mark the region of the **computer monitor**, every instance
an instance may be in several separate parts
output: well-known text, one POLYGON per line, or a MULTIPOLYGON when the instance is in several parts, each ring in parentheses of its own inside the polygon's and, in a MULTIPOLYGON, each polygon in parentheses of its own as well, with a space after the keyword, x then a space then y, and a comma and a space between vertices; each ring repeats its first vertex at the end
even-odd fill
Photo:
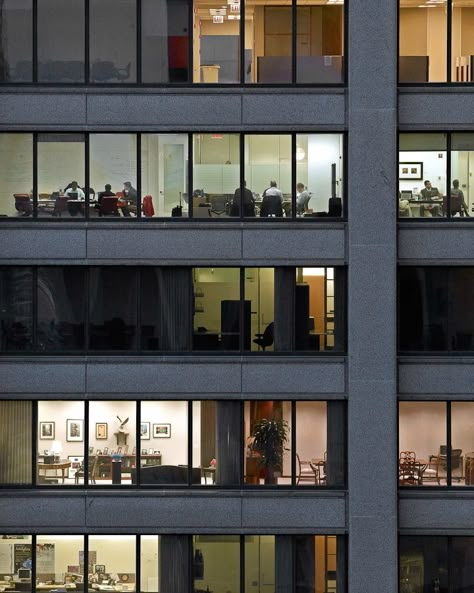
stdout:
POLYGON ((74 199, 74 200, 78 199, 78 193, 76 192, 71 192, 68 194, 68 198, 70 199, 74 199))
POLYGON ((410 190, 402 190, 401 193, 401 199, 409 200, 412 199, 412 191, 410 190))
POLYGON ((18 571, 18 578, 21 580, 31 580, 31 570, 29 569, 21 569, 21 567, 18 571))

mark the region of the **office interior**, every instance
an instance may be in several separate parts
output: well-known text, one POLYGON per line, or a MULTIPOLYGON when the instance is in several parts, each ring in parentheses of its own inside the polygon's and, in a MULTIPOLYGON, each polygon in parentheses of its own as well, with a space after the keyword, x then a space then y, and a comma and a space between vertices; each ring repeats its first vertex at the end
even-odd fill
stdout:
POLYGON ((401 83, 422 83, 451 82, 462 83, 474 81, 473 67, 474 63, 474 0, 452 0, 451 30, 448 32, 448 0, 400 0, 399 79, 401 83), (448 45, 451 39, 451 50, 450 79, 447 73, 448 45))
POLYGON ((447 150, 448 135, 443 133, 424 133, 410 134, 399 134, 399 217, 449 217, 457 218, 474 215, 474 187, 473 183, 474 161, 474 135, 469 133, 450 133, 450 151, 447 150), (424 202, 425 198, 422 193, 425 187, 425 181, 431 181, 432 188, 436 190, 432 195, 432 203, 424 202), (457 203, 453 183, 454 179, 458 181, 463 198, 457 203), (450 188, 447 187, 448 167, 450 176, 450 188), (450 207, 446 200, 450 197, 450 207))
POLYGON ((188 143, 191 135, 185 133, 139 134, 113 133, 82 134, 78 133, 6 133, 0 135, 0 216, 5 217, 40 218, 44 220, 81 221, 86 217, 100 219, 108 218, 132 220, 137 217, 136 204, 122 204, 125 181, 137 192, 137 146, 139 140, 141 166, 140 185, 141 202, 140 217, 146 219, 161 217, 188 217, 191 192, 194 218, 224 218, 240 216, 240 203, 233 196, 239 187, 242 166, 247 187, 253 194, 254 205, 251 214, 245 209, 245 216, 259 216, 264 192, 273 180, 283 195, 283 217, 293 217, 293 201, 297 196, 296 185, 301 182, 309 195, 307 207, 296 214, 303 216, 341 216, 343 197, 343 134, 296 134, 296 154, 292 154, 292 134, 245 134, 244 139, 244 163, 240 163, 240 134, 193 134, 192 192, 189 187, 188 143), (37 200, 33 194, 33 161, 34 143, 37 150, 37 200), (111 187, 108 196, 118 197, 113 206, 105 207, 101 195, 108 183, 111 187), (69 197, 64 193, 75 180, 85 195, 69 197), (86 186, 86 150, 88 150, 89 176, 89 190, 86 186), (296 161, 297 179, 292 179, 292 161, 296 161), (336 198, 338 208, 331 210, 330 198, 336 198))
POLYGON ((399 418, 400 486, 444 486, 461 487, 474 485, 474 440, 472 435, 474 403, 460 401, 446 402, 419 401, 415 402, 399 402, 399 418), (406 468, 402 467, 402 452, 412 452, 414 456, 415 479, 406 479, 406 468), (448 423, 451 435, 451 445, 448 451, 448 423), (448 471, 448 456, 450 452, 451 475, 448 471))

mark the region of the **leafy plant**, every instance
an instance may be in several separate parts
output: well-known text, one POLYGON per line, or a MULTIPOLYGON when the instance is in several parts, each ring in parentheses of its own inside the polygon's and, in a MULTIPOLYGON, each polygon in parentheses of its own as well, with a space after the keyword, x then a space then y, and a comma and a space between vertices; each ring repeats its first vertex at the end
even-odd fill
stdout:
POLYGON ((265 479, 266 483, 271 483, 275 481, 274 476, 274 472, 282 469, 283 457, 286 442, 288 441, 289 425, 286 420, 272 420, 264 418, 255 424, 252 435, 253 439, 251 450, 260 455, 260 465, 264 467, 266 471, 265 479))

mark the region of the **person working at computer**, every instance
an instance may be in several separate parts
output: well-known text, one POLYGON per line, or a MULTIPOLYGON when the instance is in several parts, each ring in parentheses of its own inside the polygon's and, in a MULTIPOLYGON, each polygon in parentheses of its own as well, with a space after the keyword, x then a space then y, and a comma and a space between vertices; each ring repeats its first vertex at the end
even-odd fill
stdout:
POLYGON ((308 211, 308 204, 311 197, 309 191, 305 188, 304 184, 300 182, 296 186, 297 191, 296 200, 296 211, 297 215, 304 215, 304 213, 308 211))
POLYGON ((84 192, 78 185, 77 181, 72 181, 69 188, 65 190, 65 195, 71 198, 72 199, 76 199, 81 201, 85 201, 85 196, 84 192))
MULTIPOLYGON (((244 217, 255 217, 255 201, 252 192, 246 186, 246 181, 244 181, 244 188, 242 198, 243 209, 243 213, 244 217)), ((240 216, 241 192, 240 187, 235 190, 233 199, 230 211, 230 216, 240 216)))
MULTIPOLYGON (((424 180, 424 187, 421 191, 422 200, 442 201, 443 196, 438 190, 437 188, 433 187, 429 180, 424 180)), ((437 217, 442 216, 441 209, 441 205, 435 204, 426 204, 421 206, 420 211, 420 216, 430 216, 437 217)))
POLYGON ((283 197, 282 192, 278 189, 276 181, 270 181, 270 187, 263 192, 263 198, 260 210, 260 217, 283 217, 283 197))
POLYGON ((137 191, 132 185, 130 181, 125 181, 123 189, 123 196, 126 202, 127 203, 121 204, 119 201, 119 207, 125 217, 130 217, 132 212, 136 214, 137 208, 138 196, 137 191))
POLYGON ((455 179, 452 183, 453 186, 450 191, 451 203, 451 215, 456 214, 454 213, 458 212, 462 218, 465 215, 469 217, 468 209, 467 205, 465 201, 463 191, 459 187, 459 180, 455 179), (458 203, 458 208, 453 208, 455 199, 458 203))

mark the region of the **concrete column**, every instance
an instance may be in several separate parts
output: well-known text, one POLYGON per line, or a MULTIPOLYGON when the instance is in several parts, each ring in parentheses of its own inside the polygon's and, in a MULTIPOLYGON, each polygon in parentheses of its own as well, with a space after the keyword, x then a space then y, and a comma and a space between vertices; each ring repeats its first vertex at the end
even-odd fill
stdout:
POLYGON ((216 457, 217 461, 216 476, 216 484, 221 485, 236 485, 240 484, 240 455, 239 455, 241 439, 240 438, 240 415, 241 405, 239 401, 216 401, 216 457))
POLYGON ((275 267, 274 274, 274 343, 275 351, 292 351, 294 347, 294 336, 295 332, 294 321, 295 297, 295 287, 296 283, 295 268, 291 267, 275 267))
POLYGON ((396 593, 398 589, 396 449, 397 422, 396 403, 396 301, 397 224, 396 213, 397 178, 396 164, 397 100, 397 3, 392 0, 349 0, 348 37, 351 43, 348 59, 348 179, 349 183, 348 276, 349 287, 348 320, 348 369, 349 503, 348 507, 349 539, 348 583, 350 593, 396 593))
POLYGON ((346 440, 345 402, 341 400, 327 402, 327 476, 326 480, 328 486, 344 486, 346 440))
POLYGON ((294 570, 293 559, 293 537, 288 535, 275 535, 275 593, 288 593, 292 591, 292 586, 294 570))
POLYGON ((189 536, 185 535, 162 535, 160 538, 159 569, 159 590, 168 593, 181 593, 189 591, 190 579, 190 545, 189 536))

